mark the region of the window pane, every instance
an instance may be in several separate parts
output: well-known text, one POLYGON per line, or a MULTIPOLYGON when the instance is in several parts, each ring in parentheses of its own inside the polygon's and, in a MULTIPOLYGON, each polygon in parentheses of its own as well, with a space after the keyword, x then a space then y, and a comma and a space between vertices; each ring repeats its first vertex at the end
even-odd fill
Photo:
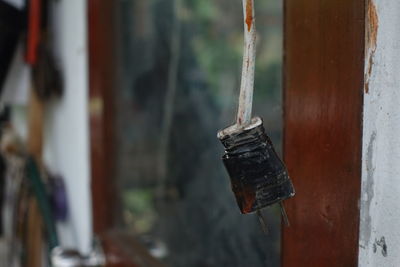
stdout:
MULTIPOLYGON (((228 176, 220 159, 224 149, 216 137, 217 131, 234 123, 239 92, 243 42, 242 6, 239 0, 119 0, 118 5, 118 56, 119 88, 116 93, 117 119, 117 173, 121 202, 121 222, 123 226, 137 233, 153 254, 161 259, 170 266, 184 267, 191 266, 279 266, 280 240, 280 217, 278 207, 267 208, 264 212, 270 232, 267 236, 262 233, 256 215, 241 215, 231 191, 228 176)), ((282 10, 281 1, 256 1, 256 11, 258 38, 254 114, 263 117, 266 128, 278 151, 281 151, 282 124, 281 89, 282 41, 282 10)))

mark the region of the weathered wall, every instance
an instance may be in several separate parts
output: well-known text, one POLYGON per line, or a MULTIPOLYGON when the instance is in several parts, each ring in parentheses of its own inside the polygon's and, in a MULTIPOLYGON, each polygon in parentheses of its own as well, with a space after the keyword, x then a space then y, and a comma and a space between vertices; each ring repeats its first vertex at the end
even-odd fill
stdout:
POLYGON ((366 63, 365 72, 364 115, 363 146, 361 211, 359 266, 399 266, 400 260, 400 233, 399 229, 400 213, 399 205, 400 199, 400 117, 399 109, 400 97, 400 0, 371 0, 367 5, 367 11, 368 19, 366 27, 367 32, 366 63))

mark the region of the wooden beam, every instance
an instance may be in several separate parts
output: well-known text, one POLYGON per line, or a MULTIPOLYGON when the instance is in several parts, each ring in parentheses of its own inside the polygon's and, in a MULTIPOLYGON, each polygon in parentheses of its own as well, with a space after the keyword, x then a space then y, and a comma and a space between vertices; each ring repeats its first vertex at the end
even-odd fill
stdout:
POLYGON ((89 0, 88 12, 89 18, 88 28, 89 44, 89 87, 90 101, 89 105, 90 121, 91 167, 92 177, 92 191, 93 221, 95 233, 100 233, 108 230, 113 226, 116 216, 116 186, 114 164, 115 155, 114 150, 114 96, 113 92, 115 85, 115 38, 114 1, 102 0, 89 0))
POLYGON ((359 207, 361 179, 361 151, 364 66, 364 26, 365 19, 364 0, 285 0, 285 21, 284 100, 284 149, 285 161, 297 192, 296 196, 285 203, 292 227, 283 229, 282 262, 283 267, 320 266, 357 266, 358 256, 359 207))

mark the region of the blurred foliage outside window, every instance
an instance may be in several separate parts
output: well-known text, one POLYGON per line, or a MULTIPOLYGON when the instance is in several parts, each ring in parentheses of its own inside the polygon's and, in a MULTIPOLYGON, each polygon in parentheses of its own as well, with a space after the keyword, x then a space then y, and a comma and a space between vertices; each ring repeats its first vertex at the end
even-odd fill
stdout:
MULTIPOLYGON (((116 93, 117 171, 121 208, 118 212, 121 226, 135 232, 148 246, 151 252, 170 266, 184 267, 191 266, 279 266, 280 250, 280 217, 277 207, 265 209, 265 213, 270 231, 268 236, 263 235, 255 215, 241 215, 236 205, 225 170, 220 159, 224 149, 215 136, 217 131, 234 123, 240 83, 243 43, 242 6, 240 0, 118 0, 118 59, 119 87, 116 93)), ((282 10, 281 1, 256 1, 257 49, 254 114, 262 117, 269 134, 280 151, 282 131, 281 78, 282 52, 282 10)))

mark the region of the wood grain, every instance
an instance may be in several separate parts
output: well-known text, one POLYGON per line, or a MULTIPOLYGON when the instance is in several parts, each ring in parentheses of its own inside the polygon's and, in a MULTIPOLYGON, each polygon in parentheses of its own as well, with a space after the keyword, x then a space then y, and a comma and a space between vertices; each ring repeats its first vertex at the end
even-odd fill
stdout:
POLYGON ((285 203, 292 227, 283 229, 282 266, 286 267, 317 266, 331 267, 357 266, 358 251, 359 211, 358 203, 360 198, 361 170, 362 103, 364 68, 364 0, 285 0, 285 27, 284 106, 285 114, 284 153, 287 166, 297 192, 296 196, 285 203))

